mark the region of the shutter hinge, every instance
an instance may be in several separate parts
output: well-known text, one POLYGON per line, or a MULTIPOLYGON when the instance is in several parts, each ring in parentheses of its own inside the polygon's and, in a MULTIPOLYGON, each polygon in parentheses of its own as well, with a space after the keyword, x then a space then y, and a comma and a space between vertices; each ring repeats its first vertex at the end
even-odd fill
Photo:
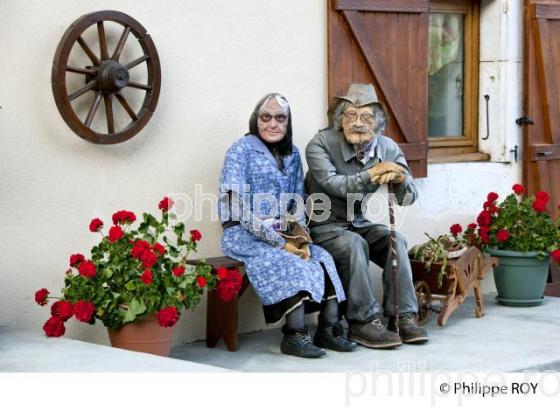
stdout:
POLYGON ((515 120, 516 124, 521 125, 519 126, 526 125, 533 125, 534 123, 533 119, 529 116, 525 115, 521 117, 520 117, 515 120))

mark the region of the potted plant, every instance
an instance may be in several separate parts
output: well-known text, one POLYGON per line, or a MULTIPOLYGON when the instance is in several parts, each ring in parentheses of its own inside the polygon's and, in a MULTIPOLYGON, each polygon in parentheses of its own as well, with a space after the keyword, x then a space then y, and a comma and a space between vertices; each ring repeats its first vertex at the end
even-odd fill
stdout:
POLYGON ((104 223, 97 217, 90 222, 89 231, 100 235, 100 242, 91 249, 91 258, 87 259, 82 253, 70 255, 69 268, 66 272, 62 297, 56 298, 49 296, 49 291, 44 288, 36 292, 35 301, 40 305, 46 305, 51 298, 58 299, 51 307, 51 317, 42 328, 49 337, 63 336, 65 332, 65 322, 72 317, 81 322, 93 324, 100 319, 108 329, 112 346, 164 355, 168 355, 171 344, 173 329, 179 319, 182 308, 193 309, 199 304, 204 288, 212 290, 217 288, 218 294, 225 300, 233 298, 240 288, 241 278, 239 271, 220 268, 215 271, 203 261, 196 266, 186 265, 189 252, 195 251, 202 236, 198 230, 192 230, 186 235, 184 224, 176 221, 176 217, 170 210, 173 206, 173 201, 166 197, 159 202, 160 218, 144 212, 142 220, 136 229, 132 228, 137 216, 133 212, 122 210, 113 214, 112 219, 113 224, 106 235, 103 231, 104 223))
POLYGON ((423 233, 428 237, 428 241, 413 247, 409 253, 411 257, 418 261, 423 263, 427 273, 432 273, 432 266, 434 263, 438 263, 440 268, 437 272, 437 283, 438 287, 442 287, 443 279, 447 273, 447 259, 456 258, 463 254, 468 249, 465 245, 449 235, 441 235, 436 238, 432 238, 428 233, 423 233))
POLYGON ((457 258, 465 252, 470 244, 467 239, 469 237, 461 233, 463 228, 459 224, 455 224, 450 227, 451 235, 447 234, 440 235, 436 238, 431 237, 428 233, 424 233, 428 238, 428 242, 414 246, 409 252, 412 257, 416 260, 423 263, 427 273, 432 273, 432 264, 437 263, 441 266, 437 273, 437 282, 438 288, 442 288, 443 280, 447 272, 447 265, 448 259, 452 259, 457 258))
POLYGON ((551 261, 560 261, 560 225, 558 221, 554 222, 547 210, 551 196, 546 192, 538 192, 533 196, 523 196, 525 189, 521 184, 515 184, 512 188, 513 192, 498 204, 498 194, 490 192, 477 219, 477 227, 474 240, 478 247, 492 255, 500 258, 499 266, 494 269, 494 278, 498 294, 497 299, 499 303, 511 306, 536 306, 541 304, 551 261))

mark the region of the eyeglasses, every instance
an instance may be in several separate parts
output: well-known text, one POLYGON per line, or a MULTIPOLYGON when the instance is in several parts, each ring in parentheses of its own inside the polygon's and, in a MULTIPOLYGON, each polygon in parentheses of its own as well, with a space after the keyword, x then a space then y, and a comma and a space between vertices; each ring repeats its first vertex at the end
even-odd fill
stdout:
MULTIPOLYGON (((370 113, 364 112, 359 115, 359 117, 362 122, 369 123, 373 122, 374 118, 374 115, 370 113)), ((342 114, 350 121, 355 121, 358 117, 358 113, 355 111, 347 111, 342 114)))
POLYGON ((288 118, 286 114, 280 114, 272 115, 268 113, 263 113, 259 115, 259 119, 263 122, 267 123, 268 122, 273 118, 279 123, 284 123, 287 119, 288 118))

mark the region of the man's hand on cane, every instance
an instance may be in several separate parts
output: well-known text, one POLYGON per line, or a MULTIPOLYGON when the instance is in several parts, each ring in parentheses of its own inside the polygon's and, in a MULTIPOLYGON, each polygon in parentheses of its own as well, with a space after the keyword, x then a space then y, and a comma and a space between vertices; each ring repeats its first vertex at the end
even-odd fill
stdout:
POLYGON ((404 182, 405 178, 405 169, 401 166, 396 163, 392 162, 382 162, 377 165, 369 169, 370 178, 373 183, 384 184, 394 183, 398 184, 404 182))

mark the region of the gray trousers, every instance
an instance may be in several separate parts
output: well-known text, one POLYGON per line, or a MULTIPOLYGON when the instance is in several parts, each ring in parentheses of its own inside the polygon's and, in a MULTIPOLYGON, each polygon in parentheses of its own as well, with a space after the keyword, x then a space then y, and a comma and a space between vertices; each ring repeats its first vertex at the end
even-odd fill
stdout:
MULTIPOLYGON (((392 265, 389 228, 381 224, 359 228, 355 227, 348 223, 331 223, 311 228, 311 233, 314 243, 322 247, 331 254, 335 262, 347 299, 347 306, 345 314, 348 321, 357 321, 361 322, 371 320, 374 315, 380 314, 382 310, 374 295, 374 288, 368 269, 370 260, 383 269, 382 279, 383 287, 383 313, 388 316, 394 316, 394 296, 392 278, 392 265)), ((397 244, 398 266, 397 276, 399 292, 399 306, 400 314, 409 313, 417 313, 418 307, 412 277, 410 262, 407 251, 407 240, 397 231, 397 244)))

